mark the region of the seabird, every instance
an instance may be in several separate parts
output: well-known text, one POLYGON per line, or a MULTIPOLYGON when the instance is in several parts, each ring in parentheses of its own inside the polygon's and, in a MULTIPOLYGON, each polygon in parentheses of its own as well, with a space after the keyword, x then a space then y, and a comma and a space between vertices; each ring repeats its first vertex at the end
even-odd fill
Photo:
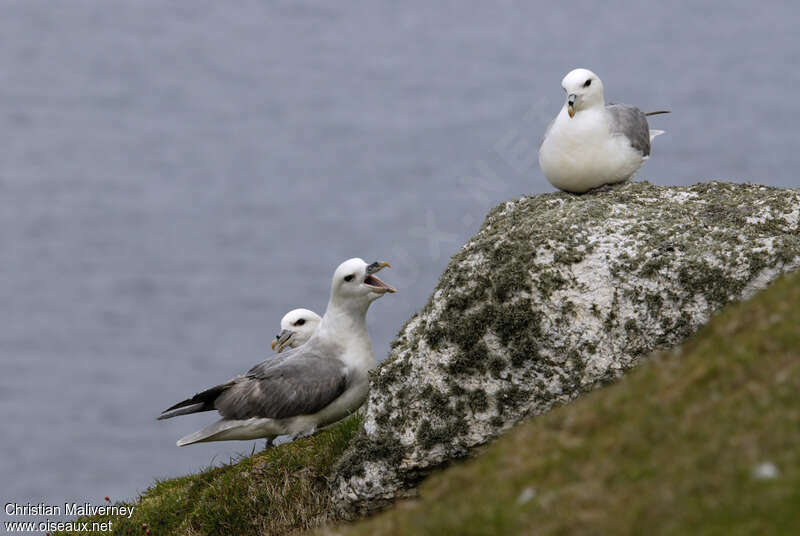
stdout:
POLYGON ((559 113, 548 127, 539 151, 539 163, 542 171, 552 185, 568 192, 581 193, 600 186, 624 181, 632 177, 650 155, 650 142, 664 131, 649 129, 646 116, 670 112, 662 111, 644 113, 636 107, 620 104, 605 105, 602 82, 596 74, 586 69, 575 69, 564 77, 561 84, 566 94, 565 102, 559 113))
POLYGON ((374 275, 389 264, 385 262, 367 263, 357 257, 341 263, 333 275, 329 303, 316 331, 304 345, 275 356, 253 367, 245 374, 206 390, 165 410, 158 419, 164 419, 185 414, 216 410, 223 416, 219 421, 179 440, 176 445, 183 446, 200 442, 267 438, 268 443, 281 434, 296 438, 313 434, 316 430, 341 419, 359 408, 367 397, 369 386, 368 373, 376 364, 366 324, 366 313, 372 301, 396 290, 374 275))
POLYGON ((272 348, 275 352, 280 353, 286 348, 297 348, 306 342, 313 334, 316 330, 321 320, 321 316, 310 310, 302 308, 297 308, 285 314, 281 320, 280 325, 281 330, 272 343, 272 348))

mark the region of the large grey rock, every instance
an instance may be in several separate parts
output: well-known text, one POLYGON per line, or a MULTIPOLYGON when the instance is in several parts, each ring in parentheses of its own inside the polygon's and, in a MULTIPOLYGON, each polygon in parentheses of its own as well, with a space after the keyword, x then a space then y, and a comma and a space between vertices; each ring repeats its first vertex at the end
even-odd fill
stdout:
POLYGON ((617 377, 653 349, 677 345, 707 321, 712 313, 732 300, 746 298, 781 274, 800 265, 800 191, 714 182, 688 187, 661 187, 639 182, 581 196, 559 193, 526 197, 501 204, 490 212, 480 231, 454 256, 426 306, 400 332, 385 363, 376 371, 365 410, 364 429, 341 461, 332 487, 339 513, 347 518, 377 509, 417 483, 429 470, 466 454, 528 416, 538 414, 617 377))

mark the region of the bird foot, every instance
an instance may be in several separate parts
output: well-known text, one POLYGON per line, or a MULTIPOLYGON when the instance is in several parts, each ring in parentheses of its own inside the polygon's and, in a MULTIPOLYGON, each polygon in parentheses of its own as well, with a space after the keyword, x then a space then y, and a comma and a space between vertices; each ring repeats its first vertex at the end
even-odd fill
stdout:
POLYGON ((595 194, 610 191, 623 184, 628 181, 624 181, 616 183, 608 183, 588 190, 582 195, 595 194))
POLYGON ((582 195, 598 194, 604 192, 608 192, 609 190, 613 190, 616 184, 603 184, 601 185, 586 191, 582 195))
POLYGON ((294 441, 298 439, 300 439, 313 436, 317 433, 317 431, 316 427, 312 427, 312 428, 303 432, 296 434, 293 436, 291 436, 291 440, 294 441))

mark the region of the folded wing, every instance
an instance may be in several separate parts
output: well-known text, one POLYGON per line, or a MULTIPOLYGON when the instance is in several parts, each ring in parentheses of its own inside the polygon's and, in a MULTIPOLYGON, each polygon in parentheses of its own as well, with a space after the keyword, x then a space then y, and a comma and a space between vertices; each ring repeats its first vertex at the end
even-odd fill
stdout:
POLYGON ((650 133, 647 120, 645 115, 642 111, 635 107, 623 104, 611 104, 606 107, 606 111, 610 114, 610 129, 612 134, 617 135, 622 135, 628 138, 632 147, 641 153, 644 157, 649 156, 650 150, 650 133))
POLYGON ((248 419, 253 417, 279 419, 300 415, 309 415, 318 412, 337 398, 346 390, 348 383, 348 374, 345 365, 337 359, 327 358, 311 354, 307 354, 288 359, 277 365, 255 367, 245 376, 235 379, 232 385, 218 396, 215 401, 215 406, 225 419, 236 420, 248 419))

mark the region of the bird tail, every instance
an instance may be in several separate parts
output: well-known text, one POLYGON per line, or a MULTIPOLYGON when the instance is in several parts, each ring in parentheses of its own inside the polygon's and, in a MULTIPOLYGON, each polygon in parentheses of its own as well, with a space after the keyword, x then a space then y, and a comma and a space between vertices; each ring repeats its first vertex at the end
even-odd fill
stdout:
POLYGON ((660 130, 650 129, 649 132, 649 137, 651 142, 656 137, 666 132, 664 130, 660 130))
POLYGON ((667 114, 672 112, 669 110, 658 110, 660 111, 647 112, 643 115, 648 116, 650 116, 662 114, 667 114))
POLYGON ((231 422, 235 423, 237 421, 226 421, 222 419, 198 431, 183 437, 176 442, 176 445, 180 447, 190 445, 196 443, 208 441, 213 441, 216 436, 230 427, 231 422))
POLYGON ((183 437, 177 441, 176 445, 180 447, 202 442, 230 440, 248 440, 262 438, 272 439, 276 436, 265 433, 263 427, 258 425, 266 421, 271 421, 271 419, 226 420, 224 418, 198 431, 183 437))
POLYGON ((168 408, 161 413, 157 420, 162 420, 182 415, 206 411, 210 411, 216 409, 214 403, 217 398, 226 390, 233 385, 233 381, 228 383, 219 385, 197 394, 168 408))

